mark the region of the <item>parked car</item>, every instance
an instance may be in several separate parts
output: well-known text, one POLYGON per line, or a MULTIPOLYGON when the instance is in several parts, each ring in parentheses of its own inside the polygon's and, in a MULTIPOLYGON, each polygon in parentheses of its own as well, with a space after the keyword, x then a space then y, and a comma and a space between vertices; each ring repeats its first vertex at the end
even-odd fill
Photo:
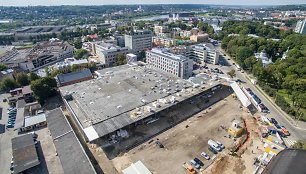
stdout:
POLYGON ((290 134, 288 130, 283 126, 281 126, 282 131, 286 136, 290 136, 290 134))
POLYGON ((220 144, 218 144, 214 141, 210 139, 209 141, 208 139, 208 145, 215 149, 217 151, 221 151, 222 150, 219 145, 220 144))
POLYGON ((164 148, 164 146, 161 142, 157 140, 155 143, 157 145, 161 148, 164 148))
POLYGON ((275 118, 271 118, 271 122, 275 125, 278 124, 278 123, 275 118))
POLYGON ((204 164, 200 159, 196 158, 194 158, 194 161, 198 163, 200 166, 204 166, 204 164))
POLYGON ((14 125, 12 124, 7 124, 7 126, 5 127, 10 128, 14 128, 14 125))
POLYGON ((7 117, 11 118, 15 118, 17 116, 15 115, 10 115, 7 117))
POLYGON ((277 131, 277 132, 280 136, 280 137, 284 138, 288 137, 281 131, 277 131))
POLYGON ((193 160, 190 160, 191 165, 195 167, 196 169, 200 169, 201 165, 200 167, 200 163, 199 165, 195 160, 191 159, 193 160))
POLYGON ((210 156, 204 152, 202 152, 201 155, 203 157, 207 160, 211 159, 210 158, 210 156))
POLYGON ((281 126, 279 124, 275 124, 275 126, 277 129, 281 129, 281 126))
POLYGON ((216 142, 222 150, 223 149, 226 147, 221 143, 222 142, 217 141, 216 142))
POLYGON ((212 152, 213 154, 217 154, 218 153, 215 149, 210 146, 208 146, 208 150, 212 152))

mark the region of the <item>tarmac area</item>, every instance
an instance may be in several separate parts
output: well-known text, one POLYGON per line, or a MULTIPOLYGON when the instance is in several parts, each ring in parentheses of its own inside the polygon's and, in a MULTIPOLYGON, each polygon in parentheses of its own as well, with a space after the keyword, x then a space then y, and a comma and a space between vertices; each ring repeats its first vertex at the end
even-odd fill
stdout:
MULTIPOLYGON (((252 115, 240 109, 240 103, 230 95, 228 97, 218 102, 177 125, 140 145, 124 154, 113 159, 112 161, 116 169, 120 172, 134 162, 141 160, 148 169, 154 173, 163 174, 173 173, 180 174, 180 173, 185 174, 186 170, 182 166, 183 162, 188 162, 195 157, 199 158, 204 164, 203 169, 207 168, 211 164, 213 160, 207 160, 200 156, 201 152, 206 152, 212 157, 214 157, 212 153, 207 150, 208 146, 207 141, 211 139, 219 141, 225 145, 225 147, 229 146, 234 140, 224 137, 224 136, 229 134, 219 126, 229 127, 233 119, 236 119, 249 117, 252 115), (161 148, 155 143, 157 139, 165 146, 161 148)), ((225 155, 226 148, 222 152, 218 153, 217 157, 225 155)), ((241 167, 243 171, 246 167, 241 167)))

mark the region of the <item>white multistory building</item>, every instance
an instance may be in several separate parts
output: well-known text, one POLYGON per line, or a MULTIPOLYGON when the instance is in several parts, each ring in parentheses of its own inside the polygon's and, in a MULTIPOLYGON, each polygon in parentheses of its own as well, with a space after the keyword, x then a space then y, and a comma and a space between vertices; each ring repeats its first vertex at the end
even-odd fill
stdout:
POLYGON ((125 46, 129 48, 133 53, 139 55, 139 54, 141 51, 145 51, 147 49, 151 49, 152 47, 152 32, 149 30, 144 30, 142 31, 136 31, 130 32, 130 33, 125 35, 125 46))
POLYGON ((154 48, 152 50, 148 50, 146 53, 146 61, 148 65, 152 67, 163 71, 173 75, 181 78, 186 79, 192 76, 193 65, 193 61, 187 57, 182 55, 178 55, 171 53, 170 53, 168 49, 164 49, 154 48))
POLYGON ((294 30, 296 33, 305 34, 306 34, 306 19, 298 21, 294 30))
POLYGON ((116 62, 119 55, 121 55, 125 57, 130 51, 129 50, 127 47, 121 47, 113 44, 102 42, 93 42, 92 45, 93 54, 97 56, 98 56, 99 60, 100 58, 101 64, 105 65, 105 67, 112 67, 115 62, 116 62))
POLYGON ((205 43, 207 44, 202 44, 192 45, 187 48, 186 55, 188 58, 192 59, 197 62, 202 63, 217 64, 218 64, 219 58, 219 51, 215 49, 213 45, 209 43, 205 43))

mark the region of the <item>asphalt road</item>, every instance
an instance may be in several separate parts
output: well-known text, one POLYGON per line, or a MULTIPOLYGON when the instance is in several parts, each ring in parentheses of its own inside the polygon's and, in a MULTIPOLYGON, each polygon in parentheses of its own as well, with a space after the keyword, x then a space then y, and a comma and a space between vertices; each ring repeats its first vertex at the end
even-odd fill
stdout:
MULTIPOLYGON (((292 119, 288 118, 281 112, 276 108, 275 103, 274 104, 261 92, 260 91, 257 86, 251 83, 249 79, 250 79, 249 75, 240 71, 236 71, 236 77, 233 79, 240 79, 243 83, 240 84, 243 86, 249 88, 260 98, 263 104, 265 104, 270 111, 270 113, 265 115, 270 118, 275 118, 281 125, 285 126, 290 133, 291 134, 288 138, 284 139, 286 145, 292 145, 295 141, 303 139, 306 139, 306 127, 302 127, 302 125, 298 126, 300 127, 295 127, 295 122, 292 122, 292 119)), ((234 61, 228 56, 224 56, 224 60, 228 62, 229 65, 220 67, 219 65, 219 69, 221 69, 225 73, 233 69, 236 67, 232 65, 234 61)))
POLYGON ((15 131, 12 129, 6 129, 6 128, 8 117, 7 111, 8 105, 6 102, 3 102, 3 98, 8 96, 6 95, 8 94, 1 94, 0 97, 0 107, 4 108, 3 109, 2 113, 2 117, 0 121, 1 130, 0 131, 0 169, 1 169, 0 173, 7 174, 11 173, 10 172, 10 162, 11 164, 12 151, 11 138, 17 136, 17 131, 15 131))

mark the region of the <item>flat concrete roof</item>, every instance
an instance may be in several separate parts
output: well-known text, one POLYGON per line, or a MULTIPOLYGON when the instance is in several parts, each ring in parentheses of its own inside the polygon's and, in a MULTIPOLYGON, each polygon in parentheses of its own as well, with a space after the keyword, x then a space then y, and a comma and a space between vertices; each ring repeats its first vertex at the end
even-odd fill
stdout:
POLYGON ((47 120, 49 129, 59 157, 64 171, 64 173, 78 173, 95 174, 96 172, 90 160, 87 155, 78 139, 74 133, 72 129, 67 120, 63 114, 61 109, 57 108, 47 113, 47 120))
MULTIPOLYGON (((89 134, 94 137, 98 134, 99 137, 106 135, 137 121, 143 119, 174 104, 170 102, 174 97, 178 101, 184 100, 204 90, 194 88, 191 83, 173 76, 169 76, 162 72, 148 68, 144 66, 134 66, 124 65, 116 67, 104 69, 96 72, 99 76, 98 78, 67 86, 61 87, 60 90, 63 96, 67 94, 71 94, 73 99, 67 102, 81 126, 89 134), (92 126, 95 129, 85 129, 92 126)), ((211 86, 220 82, 214 81, 213 83, 201 84, 204 86, 211 86)))
POLYGON ((24 171, 40 164, 37 153, 35 145, 32 134, 27 134, 25 135, 19 136, 14 138, 13 137, 11 141, 12 143, 12 150, 14 161, 14 174, 16 174, 24 171))

